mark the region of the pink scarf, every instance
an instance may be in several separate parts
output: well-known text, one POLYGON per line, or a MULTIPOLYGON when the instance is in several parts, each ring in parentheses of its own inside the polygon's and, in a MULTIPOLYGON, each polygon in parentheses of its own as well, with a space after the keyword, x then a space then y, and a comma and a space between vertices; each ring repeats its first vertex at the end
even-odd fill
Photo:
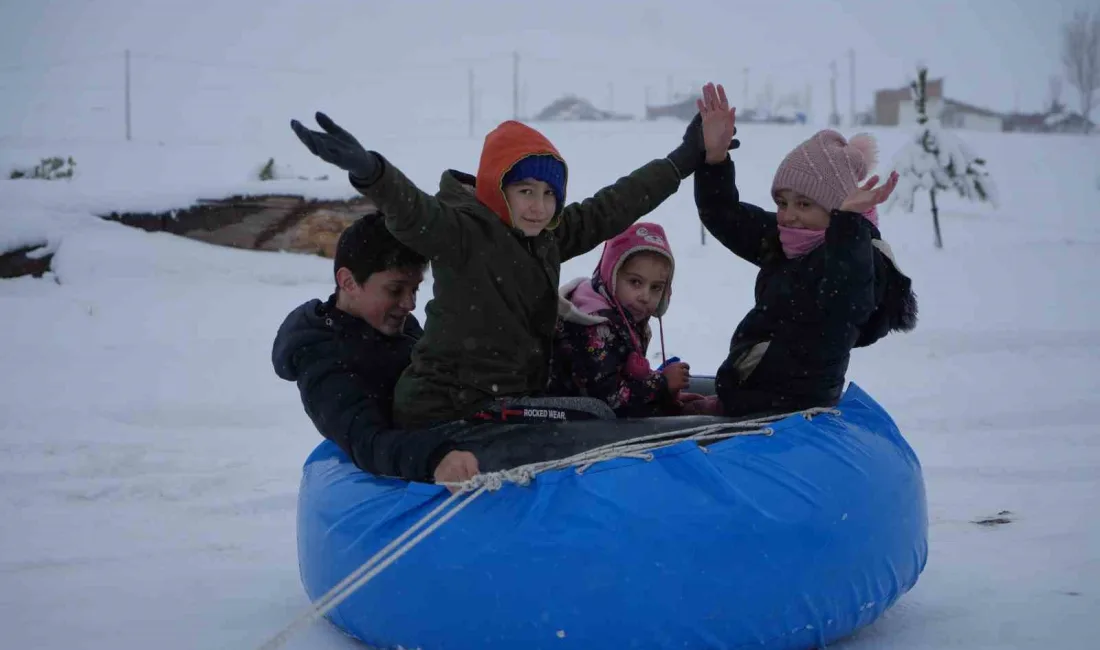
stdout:
MULTIPOLYGON (((814 230, 803 228, 794 228, 779 225, 779 238, 785 255, 790 259, 801 257, 813 251, 825 241, 825 230, 814 230)), ((877 228, 878 222, 877 209, 873 208, 862 215, 877 228)))

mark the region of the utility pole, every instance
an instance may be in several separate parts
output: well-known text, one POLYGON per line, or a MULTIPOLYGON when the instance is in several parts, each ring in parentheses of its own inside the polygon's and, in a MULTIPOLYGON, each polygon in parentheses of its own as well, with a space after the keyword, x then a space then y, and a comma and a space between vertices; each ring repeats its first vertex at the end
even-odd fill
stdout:
POLYGON ((124 107, 126 140, 131 141, 131 83, 130 50, 126 49, 124 55, 124 107))
POLYGON ((856 73, 855 58, 855 54, 854 49, 848 49, 850 68, 850 111, 851 127, 857 126, 856 107, 856 82, 855 77, 856 73))
POLYGON ((471 139, 474 135, 475 125, 475 80, 473 67, 468 67, 468 90, 469 112, 468 135, 471 139))
POLYGON ((839 126, 839 118, 837 106, 836 90, 837 70, 836 62, 834 59, 830 64, 831 73, 830 84, 831 112, 829 122, 830 126, 839 126))
POLYGON ((743 92, 742 105, 745 107, 749 106, 749 67, 745 67, 743 70, 743 92))
POLYGON ((614 86, 613 82, 608 82, 608 106, 607 111, 614 111, 614 86))
POLYGON ((519 95, 520 91, 519 86, 519 74, 520 56, 518 51, 513 51, 513 119, 519 121, 519 95))

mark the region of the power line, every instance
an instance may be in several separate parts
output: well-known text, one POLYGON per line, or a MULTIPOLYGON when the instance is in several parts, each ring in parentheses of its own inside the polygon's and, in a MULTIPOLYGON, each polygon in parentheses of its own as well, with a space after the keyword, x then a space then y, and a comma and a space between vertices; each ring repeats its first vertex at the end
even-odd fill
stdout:
POLYGON ((117 92, 120 88, 116 85, 99 84, 97 85, 79 85, 61 84, 57 83, 45 85, 35 81, 5 82, 0 84, 0 90, 24 91, 35 90, 72 92, 74 91, 85 92, 93 92, 97 91, 108 92, 117 92))
POLYGON ((46 70, 67 67, 74 67, 99 64, 108 61, 117 61, 119 55, 95 55, 76 59, 67 59, 50 62, 38 62, 23 64, 9 64, 0 66, 0 72, 15 72, 27 70, 46 70))
POLYGON ((203 60, 137 51, 131 53, 132 58, 171 64, 199 67, 243 69, 259 71, 276 72, 291 74, 318 75, 331 74, 331 71, 316 69, 308 69, 263 65, 253 63, 226 61, 203 60))

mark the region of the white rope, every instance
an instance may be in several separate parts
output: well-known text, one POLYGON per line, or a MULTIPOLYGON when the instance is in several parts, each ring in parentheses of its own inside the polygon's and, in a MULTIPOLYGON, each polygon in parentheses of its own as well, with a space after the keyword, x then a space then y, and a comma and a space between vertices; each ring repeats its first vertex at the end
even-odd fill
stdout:
POLYGON ((772 435, 773 429, 761 426, 800 414, 808 420, 816 415, 825 413, 839 415, 839 411, 832 408, 812 408, 806 410, 730 423, 715 423, 660 433, 608 444, 558 460, 538 462, 501 471, 479 474, 464 482, 440 483, 454 490, 453 494, 402 533, 327 592, 281 631, 260 646, 256 650, 278 650, 299 630, 321 618, 401 557, 472 502, 487 492, 500 490, 506 482, 526 487, 540 473, 573 466, 579 475, 596 463, 619 458, 635 458, 649 461, 654 458, 653 450, 668 447, 683 441, 709 441, 747 435, 772 435))
POLYGON ((358 589, 410 550, 423 539, 464 508, 471 502, 486 492, 487 488, 482 487, 474 492, 464 501, 442 516, 413 538, 408 539, 412 534, 445 509, 466 494, 465 490, 458 490, 442 503, 415 523, 407 530, 370 558, 354 571, 327 592, 281 631, 256 649, 259 650, 274 650, 283 646, 295 632, 315 622, 353 594, 358 589))

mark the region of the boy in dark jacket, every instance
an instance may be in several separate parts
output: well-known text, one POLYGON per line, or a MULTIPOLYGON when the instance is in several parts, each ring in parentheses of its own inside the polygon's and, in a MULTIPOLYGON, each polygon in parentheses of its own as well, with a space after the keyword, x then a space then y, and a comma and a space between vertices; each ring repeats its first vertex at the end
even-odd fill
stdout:
POLYGON ((385 212, 387 226, 398 240, 432 261, 434 297, 426 306, 426 332, 413 349, 412 361, 395 388, 395 421, 407 427, 472 417, 494 409, 499 412, 541 404, 530 397, 546 394, 557 313, 557 290, 561 262, 590 251, 660 205, 703 160, 700 120, 692 121, 682 143, 666 157, 653 160, 581 203, 566 204, 567 167, 558 151, 542 134, 518 122, 506 121, 487 135, 476 177, 452 170, 443 173, 436 197, 424 193, 381 155, 365 149, 349 134, 319 112, 317 121, 327 133, 310 131, 294 120, 291 126, 312 153, 348 171, 352 184, 385 212))
MULTIPOLYGON (((728 356, 716 374, 717 399, 687 405, 690 411, 735 415, 787 412, 836 404, 841 396, 852 348, 870 345, 892 331, 909 331, 915 327, 917 310, 910 279, 900 272, 878 230, 876 207, 888 198, 898 178, 893 173, 885 185, 876 188, 877 175, 863 182, 876 162, 874 140, 865 134, 847 141, 836 131, 824 130, 799 145, 780 163, 771 190, 779 212, 773 212, 739 201, 732 162, 724 150, 708 148, 705 163, 695 175, 695 199, 703 224, 718 241, 742 258, 760 267, 755 290, 756 303, 734 332, 728 356)), ((704 109, 728 116, 727 130, 733 131, 734 114, 723 97, 708 95, 704 109)))
MULTIPOLYGON (((363 216, 340 235, 334 259, 335 292, 324 302, 314 298, 293 310, 280 326, 272 348, 272 363, 278 377, 297 383, 305 411, 320 433, 337 444, 360 468, 375 474, 424 481, 430 480, 445 454, 451 451, 441 431, 401 431, 391 426, 392 394, 400 373, 408 366, 411 350, 423 331, 412 312, 428 260, 397 242, 387 230, 382 215, 363 216)), ((447 464, 472 461, 469 452, 456 452, 447 464)))

